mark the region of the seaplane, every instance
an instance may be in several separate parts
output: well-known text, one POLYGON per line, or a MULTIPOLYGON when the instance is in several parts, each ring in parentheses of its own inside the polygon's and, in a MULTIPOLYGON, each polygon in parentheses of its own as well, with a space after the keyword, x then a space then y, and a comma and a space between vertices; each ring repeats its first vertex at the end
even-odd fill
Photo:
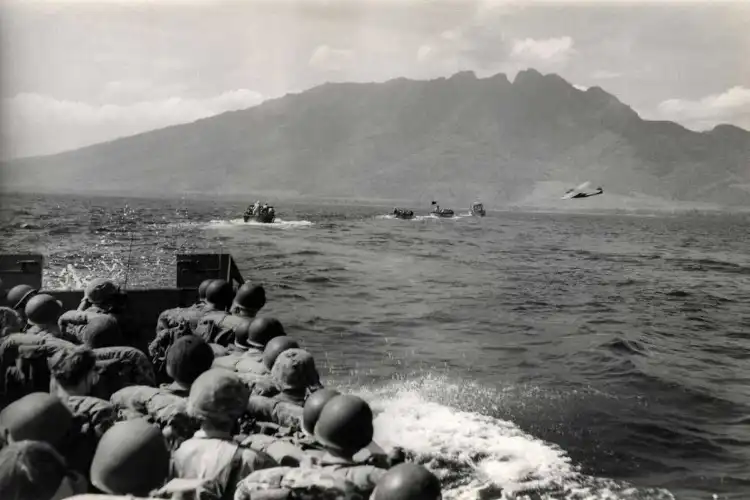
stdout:
POLYGON ((590 186, 590 182, 587 181, 576 187, 568 190, 566 192, 560 199, 572 199, 585 198, 599 195, 603 194, 603 189, 599 187, 593 192, 586 192, 585 190, 590 186))

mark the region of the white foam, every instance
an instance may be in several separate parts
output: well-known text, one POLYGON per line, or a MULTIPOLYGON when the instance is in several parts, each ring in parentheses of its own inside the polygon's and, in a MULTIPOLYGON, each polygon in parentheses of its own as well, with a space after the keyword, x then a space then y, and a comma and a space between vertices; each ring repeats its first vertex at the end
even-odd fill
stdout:
POLYGON ((212 220, 207 225, 213 228, 246 227, 245 226, 283 229, 301 227, 308 227, 313 225, 312 221, 302 220, 294 220, 286 221, 280 218, 276 218, 273 223, 262 223, 255 221, 244 222, 244 218, 236 218, 238 219, 222 220, 212 220))
MULTIPOLYGON (((436 399, 454 404, 469 399, 468 393, 483 398, 493 391, 451 382, 444 377, 428 377, 417 380, 397 382, 385 388, 373 391, 367 389, 356 391, 369 400, 376 415, 374 422, 375 434, 374 440, 387 449, 399 445, 416 456, 416 460, 431 469, 446 485, 443 496, 447 500, 474 500, 480 498, 509 499, 529 498, 560 499, 675 499, 667 490, 637 489, 625 483, 582 475, 562 448, 529 435, 511 422, 468 411, 464 411, 433 401, 436 399), (475 394, 477 389, 484 394, 475 394)), ((501 393, 495 393, 495 397, 502 398, 501 393)))

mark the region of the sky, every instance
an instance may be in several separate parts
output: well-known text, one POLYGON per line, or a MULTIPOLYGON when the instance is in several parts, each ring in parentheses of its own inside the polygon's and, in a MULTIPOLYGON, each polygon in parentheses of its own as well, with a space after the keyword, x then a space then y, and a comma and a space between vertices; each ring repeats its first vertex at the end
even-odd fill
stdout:
POLYGON ((556 73, 580 88, 599 86, 618 97, 646 119, 673 120, 692 130, 707 130, 722 122, 750 129, 750 2, 661 2, 631 3, 601 0, 576 3, 486 0, 255 0, 224 2, 220 0, 0 0, 0 159, 58 152, 248 107, 329 81, 384 81, 394 78, 431 79, 469 70, 484 78, 503 71, 512 79, 519 70, 532 67, 544 73, 556 73))

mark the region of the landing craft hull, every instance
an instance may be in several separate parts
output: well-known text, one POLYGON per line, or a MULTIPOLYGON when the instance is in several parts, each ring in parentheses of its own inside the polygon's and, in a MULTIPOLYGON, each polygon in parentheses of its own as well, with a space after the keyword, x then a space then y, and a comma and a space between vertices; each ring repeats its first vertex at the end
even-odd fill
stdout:
POLYGON ((275 219, 275 215, 260 214, 255 216, 250 215, 250 216, 247 215, 243 216, 244 221, 246 224, 249 220, 253 220, 260 223, 273 223, 275 219))
POLYGON ((487 213, 483 210, 471 210, 471 215, 474 216, 484 217, 486 214, 487 213))
POLYGON ((435 211, 431 212, 431 214, 439 217, 446 218, 450 218, 455 216, 454 211, 449 209, 444 209, 436 213, 435 211))
MULTIPOLYGON (((163 310, 178 307, 186 307, 196 302, 198 298, 197 287, 204 279, 220 279, 231 280, 238 286, 243 284, 244 280, 230 254, 187 254, 177 255, 176 270, 176 288, 154 288, 126 289, 127 310, 146 345, 138 346, 143 349, 147 349, 147 343, 153 339, 158 318, 163 310)), ((26 284, 40 289, 40 292, 51 295, 63 303, 63 310, 76 310, 84 296, 84 290, 51 290, 42 286, 43 260, 42 255, 0 255, 0 278, 5 283, 26 284)))

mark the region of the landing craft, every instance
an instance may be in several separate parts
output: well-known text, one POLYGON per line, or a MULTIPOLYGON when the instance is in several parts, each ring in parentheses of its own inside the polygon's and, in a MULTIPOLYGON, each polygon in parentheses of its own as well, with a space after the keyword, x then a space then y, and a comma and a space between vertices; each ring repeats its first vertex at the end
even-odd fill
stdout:
POLYGON ((477 201, 478 202, 475 202, 471 205, 470 210, 471 215, 476 216, 484 217, 486 214, 486 212, 482 203, 477 201))
POLYGON ((442 208, 442 210, 436 201, 432 201, 433 208, 430 213, 439 217, 454 217, 454 212, 452 209, 442 208))
POLYGON ((244 222, 246 223, 251 219, 261 223, 273 223, 275 219, 275 211, 274 207, 267 204, 261 205, 260 201, 256 201, 254 205, 249 205, 243 215, 244 222))
POLYGON ((580 185, 575 188, 569 189, 560 199, 569 199, 584 198, 598 195, 603 194, 603 189, 599 186, 595 192, 587 193, 583 191, 591 184, 587 181, 580 185))

